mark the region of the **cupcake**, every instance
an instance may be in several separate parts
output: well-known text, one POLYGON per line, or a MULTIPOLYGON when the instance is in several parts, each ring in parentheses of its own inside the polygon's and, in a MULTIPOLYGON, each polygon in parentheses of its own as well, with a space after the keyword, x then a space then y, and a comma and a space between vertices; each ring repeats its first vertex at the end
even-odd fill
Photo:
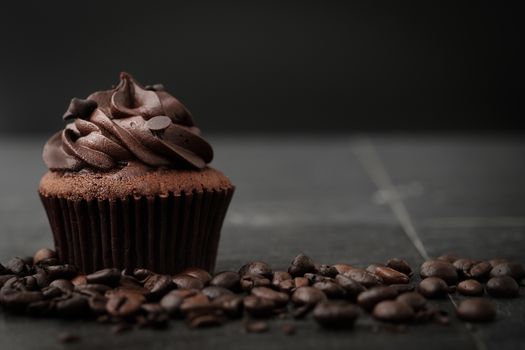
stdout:
POLYGON ((49 170, 41 179, 39 193, 52 229, 56 251, 61 261, 74 264, 85 274, 106 267, 129 268, 142 267, 161 273, 175 273, 189 266, 198 267, 212 271, 215 263, 222 223, 235 188, 226 176, 208 165, 213 159, 213 150, 195 125, 192 115, 178 100, 164 90, 162 85, 141 86, 128 73, 121 73, 120 82, 113 90, 95 92, 85 99, 73 98, 63 118, 67 123, 66 127, 52 136, 44 146, 43 159, 49 170))

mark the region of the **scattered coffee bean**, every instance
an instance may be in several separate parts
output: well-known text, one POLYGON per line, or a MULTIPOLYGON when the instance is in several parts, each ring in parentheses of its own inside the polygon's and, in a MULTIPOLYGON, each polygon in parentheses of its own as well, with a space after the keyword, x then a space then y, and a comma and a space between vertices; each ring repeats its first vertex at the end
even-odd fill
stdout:
POLYGON ((320 265, 318 269, 320 274, 325 277, 328 277, 333 278, 338 274, 339 274, 338 270, 333 266, 327 265, 320 265))
POLYGON ((314 305, 322 301, 327 299, 325 293, 318 289, 313 287, 308 286, 304 286, 296 289, 292 296, 292 302, 297 305, 314 305))
POLYGON ((313 311, 313 315, 315 319, 321 326, 331 328, 347 328, 352 326, 359 315, 359 309, 357 306, 345 301, 340 300, 336 301, 322 301, 317 304, 313 311))
POLYGON ((242 315, 243 305, 243 299, 241 296, 233 294, 226 294, 221 296, 220 296, 213 300, 214 304, 218 306, 223 312, 223 313, 229 317, 234 318, 240 317, 242 315))
POLYGON ((189 315, 187 319, 188 321, 188 325, 192 328, 202 328, 207 327, 218 326, 224 323, 224 319, 221 314, 211 313, 206 313, 204 314, 189 315))
POLYGON ((394 289, 400 294, 409 292, 414 291, 415 287, 414 285, 410 284, 391 284, 390 287, 394 289))
POLYGON ((87 298, 79 294, 70 294, 65 296, 57 301, 55 305, 56 311, 59 316, 67 318, 73 318, 86 317, 89 313, 89 307, 87 298))
POLYGON ((412 274, 412 270, 408 262, 402 259, 396 258, 394 258, 387 261, 386 266, 402 273, 406 275, 407 276, 411 276, 412 274))
POLYGON ((518 296, 519 292, 519 286, 517 282, 512 278, 506 275, 501 276, 493 277, 487 282, 486 287, 487 291, 491 296, 495 297, 510 298, 518 296))
POLYGON ((304 277, 295 277, 293 280, 293 281, 295 288, 298 288, 308 286, 310 285, 310 282, 308 278, 304 277))
POLYGON ((75 286, 84 285, 88 284, 86 275, 81 274, 79 275, 78 275, 71 280, 71 283, 75 286))
POLYGON ((15 258, 10 259, 7 264, 6 266, 9 271, 16 275, 20 275, 24 273, 27 273, 29 269, 26 265, 26 264, 22 258, 18 257, 13 257, 15 258))
POLYGON ((457 272, 459 276, 468 277, 467 275, 469 271, 469 270, 478 262, 474 260, 469 258, 460 258, 453 262, 453 266, 455 267, 457 272))
POLYGON ((207 285, 211 280, 212 276, 211 277, 210 273, 205 270, 198 268, 187 268, 181 272, 181 274, 190 276, 196 278, 201 281, 203 285, 207 285))
POLYGON ((180 307, 184 299, 188 297, 195 296, 197 293, 197 291, 189 290, 174 290, 163 296, 160 301, 160 305, 167 313, 171 315, 175 315, 180 312, 180 307))
POLYGON ((292 277, 288 272, 284 271, 274 271, 273 273, 271 285, 278 288, 280 284, 284 281, 287 281, 292 279, 292 277))
POLYGON ((346 264, 333 264, 335 265, 331 265, 338 271, 339 274, 344 274, 348 271, 354 268, 350 265, 346 264))
POLYGON ((130 324, 125 322, 120 322, 112 326, 110 330, 112 334, 120 334, 128 331, 132 328, 130 324))
POLYGON ((287 323, 283 324, 282 323, 281 328, 282 332, 286 335, 294 335, 296 332, 296 328, 294 325, 287 323))
POLYGON ((249 321, 245 323, 245 328, 246 332, 251 333, 260 333, 267 332, 269 329, 268 323, 263 321, 249 321))
POLYGON ((114 268, 107 268, 102 270, 92 273, 86 276, 87 283, 104 284, 112 286, 117 285, 120 279, 122 273, 118 269, 114 268))
POLYGON ((108 313, 113 316, 126 317, 132 315, 136 313, 140 310, 142 305, 145 301, 145 297, 141 294, 135 293, 115 293, 109 297, 106 307, 108 313))
POLYGON ((455 267, 450 263, 445 261, 439 260, 431 260, 423 263, 420 269, 420 275, 422 278, 433 277, 437 277, 443 279, 447 284, 452 285, 456 283, 458 279, 458 275, 455 267))
POLYGON ((396 290, 388 286, 378 286, 360 293, 357 298, 357 303, 366 310, 372 310, 376 304, 382 301, 396 298, 398 294, 396 290))
POLYGON ((215 310, 217 306, 211 303, 207 296, 199 292, 193 296, 189 296, 183 299, 182 303, 180 306, 180 310, 183 314, 198 313, 203 313, 215 310))
POLYGON ((216 286, 209 286, 202 289, 201 292, 205 295, 211 300, 213 300, 224 295, 233 295, 234 293, 228 289, 216 286))
POLYGON ((409 280, 409 277, 403 273, 396 270, 392 268, 384 266, 380 266, 376 268, 375 273, 381 279, 384 284, 408 284, 409 280))
POLYGON ((278 292, 269 288, 265 287, 256 287, 251 290, 252 295, 253 295, 260 298, 271 300, 277 307, 283 306, 287 304, 289 300, 289 298, 288 294, 282 292, 278 292))
POLYGON ((73 291, 75 287, 71 281, 64 279, 58 279, 56 280, 55 280, 49 284, 50 287, 54 287, 58 288, 63 292, 71 292, 73 291))
POLYGON ((496 266, 504 263, 508 263, 509 261, 508 259, 500 258, 493 258, 488 261, 492 268, 496 267, 496 266))
POLYGON ((175 275, 172 280, 176 287, 180 289, 201 289, 204 287, 204 283, 199 279, 196 278, 189 275, 181 274, 177 275, 175 275))
POLYGON ((455 261, 459 259, 459 258, 457 255, 448 253, 450 254, 445 254, 438 257, 436 260, 445 261, 450 263, 454 263, 455 261))
POLYGON ((400 295, 395 299, 398 301, 404 303, 410 306, 414 311, 418 311, 422 309, 426 306, 427 300, 420 294, 416 292, 411 292, 407 293, 404 293, 400 295))
POLYGON ((457 309, 457 314, 460 319, 471 322, 488 322, 494 320, 496 316, 496 311, 494 306, 489 300, 480 298, 474 298, 462 301, 459 305, 457 309))
POLYGON ((269 279, 261 275, 244 275, 241 279, 240 283, 241 285, 241 289, 244 291, 250 291, 252 288, 257 287, 267 287, 271 285, 271 283, 269 279))
POLYGON ((267 263, 259 261, 255 261, 246 264, 241 267, 239 271, 239 275, 242 277, 246 275, 260 275, 269 278, 273 277, 272 276, 272 269, 267 263))
POLYGON ((449 291, 447 283, 442 279, 438 277, 428 277, 421 281, 418 287, 418 292, 424 296, 428 298, 438 298, 446 296, 449 291))
POLYGON ((518 281, 525 277, 525 270, 524 266, 518 263, 514 262, 505 262, 495 266, 490 272, 490 277, 508 276, 513 278, 518 281))
POLYGON ((293 277, 298 277, 302 276, 306 273, 311 273, 315 272, 315 265, 312 259, 305 255, 301 253, 294 258, 289 266, 288 271, 293 277))
POLYGON ((340 274, 335 277, 336 284, 337 282, 345 291, 346 298, 350 299, 351 300, 356 300, 357 296, 362 292, 366 290, 365 289, 362 285, 350 278, 341 274, 340 274))
POLYGON ((148 290, 149 294, 148 297, 154 299, 159 298, 163 296, 171 290, 175 288, 175 285, 172 280, 171 276, 167 275, 151 274, 146 280, 144 284, 144 288, 148 290))
POLYGON ((79 336, 70 332, 62 332, 64 333, 60 333, 57 338, 60 343, 65 343, 63 344, 71 343, 75 343, 80 341, 81 339, 79 336))
POLYGON ((489 262, 485 261, 481 261, 474 264, 466 274, 467 277, 478 280, 486 280, 488 277, 492 268, 492 267, 489 262))
POLYGON ((313 287, 318 289, 324 292, 327 297, 331 299, 340 299, 345 297, 346 296, 346 292, 344 288, 338 284, 334 282, 330 281, 321 281, 313 284, 313 287))
POLYGON ((254 295, 248 295, 243 300, 243 304, 244 308, 251 316, 256 317, 268 317, 272 315, 272 312, 275 307, 275 303, 272 300, 258 297, 254 295))
POLYGON ((52 250, 47 248, 43 248, 43 249, 38 250, 35 254, 33 258, 33 264, 37 265, 38 264, 45 260, 56 258, 56 252, 52 250))
POLYGON ((68 264, 64 264, 62 265, 54 265, 46 266, 44 270, 46 271, 50 280, 61 279, 70 279, 74 277, 78 274, 78 270, 75 266, 68 264))
POLYGON ((457 291, 462 294, 464 295, 471 296, 475 296, 482 295, 483 293, 483 287, 477 280, 471 279, 469 280, 465 280, 461 282, 457 285, 457 291))
POLYGON ((408 304, 395 300, 386 300, 378 303, 374 308, 372 313, 373 317, 377 319, 382 321, 393 322, 404 322, 411 321, 415 315, 413 310, 408 304))
POLYGON ((210 285, 215 286, 222 287, 234 291, 240 290, 240 277, 238 273, 230 271, 225 271, 218 274, 214 276, 210 282, 210 285))
POLYGON ((379 285, 383 282, 381 280, 378 276, 363 269, 356 268, 352 268, 344 273, 344 275, 350 278, 359 283, 365 287, 368 288, 379 285))

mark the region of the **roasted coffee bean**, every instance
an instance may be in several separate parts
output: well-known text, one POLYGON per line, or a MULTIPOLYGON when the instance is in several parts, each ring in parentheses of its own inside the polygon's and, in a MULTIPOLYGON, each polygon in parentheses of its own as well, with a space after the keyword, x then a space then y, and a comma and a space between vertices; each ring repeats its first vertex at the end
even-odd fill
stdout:
POLYGON ((4 306, 6 309, 14 311, 23 311, 29 304, 43 300, 43 296, 40 291, 8 290, 3 288, 0 292, 0 305, 4 306))
POLYGON ((465 321, 474 322, 488 322, 494 320, 496 316, 496 310, 493 304, 489 300, 481 298, 473 298, 462 301, 459 305, 457 309, 457 313, 458 317, 465 321))
POLYGON ((50 281, 57 279, 71 279, 74 277, 78 274, 78 270, 75 266, 67 264, 63 264, 65 265, 55 265, 45 266, 44 270, 45 270, 48 276, 50 281))
POLYGON ((105 313, 108 300, 109 299, 105 297, 100 295, 93 295, 88 298, 88 304, 89 308, 93 314, 97 315, 101 315, 105 313))
POLYGON ((160 298, 170 291, 175 288, 175 284, 174 284, 171 276, 167 275, 151 274, 146 280, 144 284, 144 288, 148 290, 149 293, 147 298, 154 299, 160 298))
POLYGON ((87 313, 88 309, 88 302, 87 298, 78 294, 70 294, 56 301, 55 308, 58 315, 62 317, 70 317, 74 318, 85 317, 87 313))
POLYGON ((488 261, 489 263, 492 267, 493 268, 500 264, 507 263, 510 261, 508 259, 500 258, 493 258, 488 261))
POLYGON ((11 259, 10 259, 7 264, 6 266, 9 271, 16 275, 20 275, 27 274, 29 270, 29 269, 23 259, 19 257, 15 257, 11 259))
POLYGON ((456 283, 458 279, 458 275, 456 269, 452 264, 445 261, 437 260, 431 260, 423 263, 420 270, 420 274, 422 278, 434 277, 438 277, 444 280, 447 284, 452 285, 456 283))
POLYGON ((514 262, 507 262, 498 265, 493 268, 490 273, 490 277, 508 276, 513 278, 518 281, 525 277, 525 268, 521 264, 514 262))
POLYGON ((344 273, 344 275, 350 278, 359 283, 365 287, 368 288, 379 285, 382 283, 381 279, 377 276, 363 269, 353 268, 344 273))
POLYGON ((47 248, 43 248, 43 249, 38 250, 35 254, 33 258, 33 264, 37 265, 38 264, 45 260, 49 259, 56 258, 56 252, 52 250, 47 248))
POLYGON ((474 260, 469 258, 460 258, 453 262, 453 265, 456 269, 459 276, 467 277, 468 279, 468 273, 472 267, 473 266, 478 262, 474 260))
POLYGON ((280 283, 277 288, 279 291, 287 293, 290 293, 296 288, 294 280, 285 280, 281 282, 280 283))
POLYGON ((112 326, 110 330, 112 334, 120 334, 128 331, 131 330, 132 326, 128 323, 126 322, 120 322, 112 326))
POLYGON ((292 295, 292 302, 297 305, 314 305, 322 301, 327 299, 326 294, 320 290, 316 288, 308 286, 304 286, 306 287, 301 287, 296 289, 292 295))
POLYGON ((85 285, 88 283, 87 280, 86 275, 82 274, 80 274, 78 275, 72 279, 71 278, 71 283, 75 286, 85 285))
POLYGON ((250 291, 252 288, 257 287, 267 287, 271 285, 271 283, 269 279, 261 275, 244 275, 241 279, 240 283, 243 291, 250 291))
POLYGON ((145 297, 141 294, 135 293, 115 293, 109 297, 106 305, 106 309, 109 314, 113 316, 122 317, 126 317, 135 314, 140 310, 142 305, 145 301, 145 297))
POLYGON ((59 334, 57 338, 60 343, 68 344, 69 343, 75 343, 80 341, 81 339, 79 336, 70 332, 63 332, 59 334))
POLYGON ((139 327, 144 328, 162 329, 167 327, 168 322, 169 318, 167 314, 163 313, 148 313, 144 315, 140 314, 135 316, 135 321, 139 327))
POLYGON ((223 313, 229 317, 234 318, 240 317, 242 315, 243 305, 243 299, 241 296, 233 294, 226 294, 220 296, 213 300, 213 303, 219 307, 223 312, 223 313))
POLYGON ((306 254, 301 253, 294 258, 289 266, 288 271, 293 277, 297 277, 302 276, 306 273, 311 273, 315 272, 315 265, 312 259, 305 255, 306 254))
POLYGON ((207 296, 199 292, 193 296, 191 296, 184 298, 180 307, 180 311, 184 314, 188 314, 194 312, 207 312, 217 309, 217 306, 211 303, 210 302, 207 296))
POLYGON ((383 282, 385 284, 407 284, 409 281, 409 277, 403 273, 396 270, 392 268, 380 266, 376 268, 375 273, 383 282))
POLYGON ((141 283, 145 283, 147 279, 153 275, 154 273, 150 270, 143 268, 135 268, 132 273, 132 277, 133 277, 141 283))
POLYGON ((373 317, 379 320, 389 322, 404 322, 411 321, 415 315, 412 307, 403 302, 395 300, 386 300, 378 303, 374 308, 372 313, 373 317))
POLYGON ((377 268, 379 267, 383 267, 386 265, 378 264, 370 264, 366 269, 366 271, 371 272, 369 273, 375 274, 377 268))
POLYGON ((19 281, 23 285, 26 290, 34 290, 38 289, 38 283, 37 279, 33 276, 27 276, 20 278, 19 281))
POLYGON ((90 295, 94 293, 98 294, 103 295, 111 289, 110 287, 102 284, 80 284, 82 285, 77 285, 74 287, 75 291, 79 292, 80 293, 86 293, 90 295))
POLYGON ((412 270, 408 262, 402 259, 397 258, 393 258, 389 260, 388 260, 386 264, 386 266, 404 274, 407 276, 411 276, 412 274, 412 270))
POLYGON ((45 287, 41 290, 42 294, 45 299, 52 299, 61 296, 65 293, 64 291, 57 287, 52 286, 48 286, 46 287, 45 287))
POLYGON ((271 278, 272 276, 272 269, 267 263, 259 261, 255 261, 246 264, 241 267, 239 271, 239 275, 242 277, 246 275, 259 275, 263 276, 267 278, 271 278))
POLYGON ((254 295, 248 295, 243 300, 243 306, 247 313, 254 317, 270 317, 273 313, 273 309, 275 308, 275 304, 272 300, 258 297, 254 295))
POLYGON ((253 321, 253 320, 246 322, 244 326, 247 333, 260 333, 267 332, 269 329, 268 323, 263 321, 253 321))
POLYGON ((195 290, 173 290, 164 296, 160 301, 160 305, 167 313, 171 315, 175 315, 180 312, 180 307, 184 299, 189 297, 194 296, 199 292, 195 290))
POLYGON ((16 275, 12 274, 6 274, 4 275, 0 275, 0 288, 3 287, 6 282, 14 277, 16 277, 16 275))
POLYGON ((345 297, 346 295, 345 289, 338 284, 334 282, 330 281, 321 281, 313 284, 313 287, 318 289, 324 292, 326 296, 330 299, 340 299, 345 297))
POLYGON ((120 271, 115 268, 108 268, 86 275, 87 284, 88 283, 103 284, 111 286, 116 286, 119 282, 121 275, 120 271))
POLYGON ((398 294, 396 290, 388 286, 378 286, 371 289, 365 291, 359 294, 357 298, 357 303, 362 307, 367 310, 372 310, 375 305, 383 300, 387 300, 396 298, 398 294))
POLYGON ((485 261, 481 261, 474 264, 466 274, 467 277, 478 280, 484 280, 489 277, 490 272, 492 269, 492 267, 489 262, 485 261))
POLYGON ((444 261, 451 263, 455 263, 453 262, 459 259, 459 258, 457 255, 448 253, 450 254, 445 254, 438 257, 437 260, 444 261))
POLYGON ((97 107, 98 105, 96 101, 88 99, 80 99, 75 97, 71 101, 66 111, 63 116, 63 120, 68 120, 76 118, 87 119, 91 114, 97 107))
POLYGON ((187 268, 181 272, 181 274, 190 276, 196 278, 201 281, 203 285, 207 285, 210 281, 212 277, 208 271, 198 268, 187 268))
POLYGON ((49 285, 49 279, 47 275, 44 270, 40 270, 32 276, 35 280, 38 288, 40 289, 45 287, 49 285))
POLYGON ((424 296, 428 298, 438 298, 446 296, 449 290, 447 283, 443 279, 436 277, 428 277, 421 281, 418 287, 418 292, 424 296))
POLYGON ((281 327, 280 326, 282 332, 286 335, 291 335, 295 334, 297 329, 293 324, 285 323, 286 324, 282 324, 281 327))
POLYGON ((518 296, 519 292, 519 286, 515 280, 507 275, 493 277, 486 283, 486 289, 489 294, 494 297, 510 298, 518 296))
POLYGON ((457 285, 457 291, 461 294, 469 296, 473 296, 482 295, 483 293, 483 287, 478 281, 473 279, 468 279, 470 280, 465 280, 461 282, 457 285))
POLYGON ((199 279, 196 278, 189 275, 178 274, 178 275, 173 276, 172 282, 176 285, 176 287, 180 289, 201 289, 204 287, 204 283, 199 279))
POLYGON ((339 273, 337 269, 333 266, 327 265, 320 265, 318 269, 320 274, 323 276, 333 278, 339 273))
POLYGON ((288 272, 282 271, 274 271, 272 278, 272 286, 276 287, 278 288, 281 282, 285 281, 293 279, 292 278, 292 277, 288 272))
POLYGON ((284 306, 288 303, 289 299, 288 294, 281 292, 276 291, 266 287, 256 287, 251 290, 252 295, 261 298, 271 300, 277 307, 284 306))
POLYGON ((354 268, 352 266, 347 264, 342 264, 342 263, 340 264, 336 264, 332 265, 338 272, 340 274, 344 274, 348 271, 354 268))
POLYGON ((308 280, 310 286, 311 285, 318 282, 327 281, 331 281, 334 279, 327 277, 323 276, 319 274, 313 273, 305 273, 303 277, 295 277, 295 279, 298 279, 305 278, 308 280))
POLYGON ((338 274, 335 278, 336 283, 337 283, 345 290, 346 298, 350 299, 351 300, 355 300, 359 294, 365 290, 365 288, 360 284, 352 279, 341 274, 338 274))
POLYGON ((46 316, 51 315, 53 308, 53 303, 49 300, 42 300, 34 302, 33 302, 28 305, 27 304, 26 312, 31 315, 36 316, 46 316))
POLYGON ((317 304, 313 311, 313 315, 315 319, 321 326, 331 328, 345 328, 353 326, 359 315, 359 309, 357 306, 345 301, 340 300, 336 301, 323 301, 317 304))
POLYGON ((141 306, 141 310, 142 310, 148 313, 164 313, 165 311, 163 307, 158 303, 143 303, 141 306))
POLYGON ((224 318, 220 315, 212 313, 207 314, 199 314, 188 317, 187 321, 188 325, 192 328, 201 328, 205 327, 218 326, 224 323, 224 318))
POLYGON ((310 281, 305 277, 296 277, 293 279, 293 283, 296 289, 297 288, 308 286, 310 285, 310 281))
POLYGON ((311 305, 306 304, 304 305, 298 306, 291 310, 290 314, 291 314, 293 318, 298 319, 303 319, 315 306, 315 304, 311 305))
POLYGON ((390 286, 398 292, 398 294, 406 293, 409 292, 414 291, 415 287, 414 285, 410 284, 392 284, 388 286, 390 286))
POLYGON ((75 286, 69 280, 63 279, 59 279, 55 280, 49 284, 50 287, 54 287, 58 288, 64 292, 71 292, 74 290, 75 286))
POLYGON ((240 290, 240 277, 238 273, 230 271, 224 271, 214 276, 210 282, 210 285, 215 286, 222 287, 234 291, 240 290))
POLYGON ((221 296, 228 294, 232 295, 234 293, 228 289, 216 286, 209 286, 204 288, 203 288, 201 292, 205 295, 211 300, 213 300, 221 296))
POLYGON ((420 294, 416 292, 410 292, 408 293, 404 293, 400 295, 395 299, 398 301, 404 303, 410 306, 414 311, 418 311, 424 308, 425 307, 427 302, 425 298, 420 294))

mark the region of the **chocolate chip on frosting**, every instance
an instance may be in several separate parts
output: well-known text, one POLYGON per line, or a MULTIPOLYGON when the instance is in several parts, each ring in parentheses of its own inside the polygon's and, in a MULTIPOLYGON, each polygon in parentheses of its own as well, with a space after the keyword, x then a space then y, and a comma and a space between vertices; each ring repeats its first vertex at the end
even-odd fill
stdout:
POLYGON ((89 99, 85 99, 73 98, 71 101, 69 106, 66 112, 64 113, 63 118, 64 120, 68 120, 72 119, 77 118, 87 119, 91 114, 98 106, 97 102, 89 99))
POLYGON ((146 123, 146 127, 152 131, 161 131, 169 127, 172 122, 170 117, 165 116, 155 116, 147 121, 146 123))

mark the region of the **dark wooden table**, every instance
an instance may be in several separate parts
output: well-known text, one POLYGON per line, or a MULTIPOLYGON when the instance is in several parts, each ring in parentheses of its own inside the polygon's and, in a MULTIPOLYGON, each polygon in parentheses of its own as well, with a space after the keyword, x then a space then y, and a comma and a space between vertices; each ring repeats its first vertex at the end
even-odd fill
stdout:
MULTIPOLYGON (((361 266, 395 257, 403 257, 416 267, 426 258, 452 252, 474 258, 506 257, 525 262, 525 142, 521 137, 407 136, 315 137, 286 136, 272 137, 215 137, 211 139, 216 151, 214 165, 231 177, 237 188, 223 231, 217 270, 235 269, 250 259, 272 261, 274 268, 285 268, 295 253, 304 252, 318 261, 327 263, 346 262, 361 266)), ((238 321, 223 327, 191 331, 182 322, 173 322, 167 331, 141 330, 113 336, 106 326, 87 322, 37 319, 0 314, 0 349, 54 349, 59 346, 55 338, 61 331, 69 330, 81 335, 82 341, 67 347, 82 349, 200 349, 322 349, 411 348, 440 349, 446 348, 511 350, 525 347, 525 302, 523 287, 521 299, 495 300, 498 310, 497 322, 471 326, 453 318, 449 327, 432 324, 410 326, 404 333, 379 327, 367 316, 361 317, 353 330, 338 332, 323 331, 310 319, 301 321, 275 320, 270 323, 271 331, 264 334, 246 334, 238 321), (278 329, 281 322, 294 322, 298 328, 296 336, 286 336, 278 329)), ((35 249, 52 244, 48 224, 36 194, 39 179, 45 170, 39 157, 44 139, 1 137, 0 142, 0 262, 12 256, 32 254, 35 249)), ((455 296, 437 303, 453 315, 455 304, 462 297, 455 296)))

